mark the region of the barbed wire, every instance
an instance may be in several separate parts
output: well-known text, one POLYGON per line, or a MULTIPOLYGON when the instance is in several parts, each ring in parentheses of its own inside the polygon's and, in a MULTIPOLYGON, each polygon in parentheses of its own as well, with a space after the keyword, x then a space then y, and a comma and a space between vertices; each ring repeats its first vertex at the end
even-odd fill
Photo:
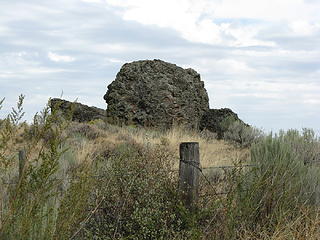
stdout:
MULTIPOLYGON (((133 175, 130 173, 125 173, 117 174, 113 173, 111 174, 104 174, 96 175, 78 176, 68 176, 60 178, 58 177, 54 178, 54 180, 60 181, 71 180, 69 181, 84 179, 91 178, 98 179, 102 179, 109 178, 113 176, 123 177, 133 175)), ((2 182, 0 182, 4 185, 9 185, 18 184, 19 182, 19 180, 13 181, 8 180, 6 181, 2 179, 2 182)), ((173 169, 168 171, 170 173, 175 173, 179 172, 179 169, 173 169)))
MULTIPOLYGON (((128 174, 123 173, 121 174, 117 174, 111 173, 113 174, 106 174, 82 176, 83 177, 77 176, 72 176, 74 177, 69 176, 60 178, 54 178, 54 180, 58 180, 62 181, 67 180, 75 180, 83 178, 90 178, 101 179, 113 176, 128 176, 132 175, 127 173, 128 174)), ((197 166, 195 162, 184 161, 180 160, 183 162, 187 164, 191 164, 192 166, 196 168, 201 172, 202 172, 202 169, 210 169, 208 168, 201 168, 201 166, 197 166)), ((19 181, 6 181, 2 180, 2 184, 6 185, 17 184, 18 184, 19 181)), ((179 169, 173 169, 168 171, 170 173, 175 173, 179 172, 179 169)), ((231 167, 229 166, 220 166, 220 168, 227 167, 231 167)))
POLYGON ((246 164, 242 165, 234 165, 218 166, 206 167, 202 168, 202 170, 213 169, 221 169, 232 168, 236 168, 251 167, 255 167, 258 165, 250 164, 246 164))
MULTIPOLYGON (((87 176, 84 176, 80 177, 80 176, 69 177, 57 178, 53 178, 53 180, 61 181, 68 180, 78 180, 82 179, 93 178, 100 179, 110 177, 110 175, 91 175, 87 176)), ((8 185, 13 184, 17 184, 20 182, 18 181, 2 181, 2 184, 8 185)))
MULTIPOLYGON (((212 183, 211 182, 206 175, 205 175, 203 171, 205 170, 216 169, 220 169, 245 168, 255 167, 259 166, 255 164, 251 164, 231 165, 216 166, 206 167, 202 167, 201 164, 195 161, 189 161, 181 160, 179 161, 192 166, 197 169, 208 183, 212 183)), ((127 174, 123 173, 121 174, 117 174, 111 173, 113 174, 106 174, 82 176, 83 177, 77 176, 72 176, 74 177, 69 176, 61 178, 55 178, 55 180, 66 181, 64 180, 69 180, 71 181, 79 179, 88 178, 102 179, 105 178, 112 176, 127 176, 131 174, 127 174)), ((18 184, 19 181, 6 181, 2 180, 2 185, 7 185, 18 184)), ((167 172, 171 173, 178 173, 180 169, 172 169, 167 172)), ((310 164, 318 162, 319 161, 312 161, 307 163, 310 164)))

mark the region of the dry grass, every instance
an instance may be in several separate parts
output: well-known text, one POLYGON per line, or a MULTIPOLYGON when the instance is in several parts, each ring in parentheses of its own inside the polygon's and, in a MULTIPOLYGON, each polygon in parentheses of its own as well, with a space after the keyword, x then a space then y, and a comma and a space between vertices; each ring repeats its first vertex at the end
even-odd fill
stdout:
MULTIPOLYGON (((186 230, 190 237, 182 235, 178 239, 214 239, 270 239, 274 240, 305 239, 315 240, 320 238, 320 213, 317 207, 302 206, 297 217, 289 217, 273 226, 272 230, 265 228, 253 229, 243 223, 247 221, 246 215, 241 215, 246 206, 242 206, 240 215, 231 216, 243 202, 238 202, 231 196, 214 195, 221 190, 219 185, 213 192, 212 187, 205 185, 201 191, 200 198, 201 205, 198 216, 194 216, 181 208, 175 197, 176 183, 176 177, 170 177, 171 168, 178 169, 179 163, 179 143, 184 142, 200 142, 200 159, 202 168, 230 165, 248 161, 250 157, 249 149, 236 147, 222 140, 217 140, 200 133, 177 127, 163 131, 127 126, 121 127, 108 124, 101 121, 94 121, 88 124, 72 122, 61 134, 66 140, 61 147, 68 149, 59 157, 59 169, 54 176, 61 179, 76 177, 73 183, 66 181, 63 190, 65 195, 55 196, 56 205, 62 209, 58 218, 54 220, 62 226, 67 237, 80 227, 85 216, 80 216, 92 195, 97 194, 95 201, 90 200, 89 210, 94 210, 102 195, 106 209, 113 211, 110 215, 100 215, 107 218, 108 223, 114 223, 113 216, 120 212, 119 217, 131 223, 138 223, 142 226, 147 223, 152 223, 151 228, 156 230, 158 226, 158 219, 154 220, 150 211, 155 211, 164 220, 168 216, 174 216, 180 219, 175 222, 175 218, 166 222, 167 226, 172 226, 171 220, 177 224, 181 229, 173 229, 172 236, 186 230), (87 177, 93 174, 99 174, 103 167, 107 170, 109 179, 94 179, 87 177), (164 214, 163 205, 164 199, 172 204, 164 214), (228 237, 229 231, 226 226, 230 227, 236 234, 228 237), (240 227, 233 228, 235 224, 240 227), (133 205, 139 203, 139 207, 133 205), (136 211, 140 207, 142 211, 136 211), (198 238, 193 236, 203 236, 198 238), (155 186, 158 190, 154 191, 155 186)), ((5 173, 8 180, 17 180, 18 168, 18 149, 29 148, 28 160, 36 159, 41 148, 46 145, 46 139, 42 139, 30 147, 30 141, 22 134, 31 127, 24 124, 11 140, 6 151, 6 155, 12 154, 13 160, 5 173)), ((6 185, 0 189, 0 228, 8 206, 8 186, 6 185)), ((133 228, 132 232, 133 236, 137 229, 133 228)), ((103 221, 101 226, 106 226, 103 221)), ((148 229, 149 225, 143 230, 148 229)))
MULTIPOLYGON (((101 146, 97 148, 104 146, 115 146, 121 143, 124 143, 128 141, 133 141, 139 144, 144 145, 148 144, 151 146, 155 146, 163 142, 167 143, 169 147, 176 157, 176 161, 173 166, 178 169, 179 163, 179 144, 182 142, 199 142, 200 146, 200 157, 201 165, 203 168, 215 166, 231 165, 240 161, 246 161, 249 155, 249 149, 241 149, 222 140, 210 139, 204 137, 199 133, 195 131, 188 131, 179 127, 175 127, 166 131, 160 131, 148 130, 141 128, 125 127, 109 126, 103 133, 105 136, 94 139, 94 147, 101 146)), ((94 131, 97 131, 97 126, 93 124, 94 131)), ((101 125, 101 123, 96 123, 97 125, 101 125)), ((89 143, 88 147, 92 148, 89 143)))
POLYGON ((319 210, 315 209, 307 209, 302 207, 300 216, 285 223, 278 225, 272 235, 270 237, 270 233, 266 232, 258 232, 260 231, 252 232, 243 232, 241 239, 260 240, 320 240, 320 214, 319 210))

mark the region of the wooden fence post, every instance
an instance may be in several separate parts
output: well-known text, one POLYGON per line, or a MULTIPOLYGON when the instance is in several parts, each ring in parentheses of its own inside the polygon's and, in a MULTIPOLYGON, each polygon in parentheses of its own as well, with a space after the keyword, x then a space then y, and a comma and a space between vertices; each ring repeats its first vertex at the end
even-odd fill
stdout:
POLYGON ((25 150, 20 150, 19 153, 19 181, 20 181, 23 175, 24 170, 26 161, 26 157, 25 150))
POLYGON ((182 193, 185 204, 187 208, 191 209, 196 203, 198 198, 199 178, 200 161, 199 156, 199 143, 195 142, 185 142, 180 144, 180 154, 179 177, 179 189, 182 193))

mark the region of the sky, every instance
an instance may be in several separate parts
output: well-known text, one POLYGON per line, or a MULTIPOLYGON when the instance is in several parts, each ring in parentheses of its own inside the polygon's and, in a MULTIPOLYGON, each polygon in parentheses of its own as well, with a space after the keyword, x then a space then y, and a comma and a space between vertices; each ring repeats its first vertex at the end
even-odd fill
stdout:
POLYGON ((54 0, 0 0, 0 98, 6 98, 3 107, 0 111, 0 118, 4 118, 15 104, 20 94, 25 94, 24 109, 26 113, 25 120, 30 120, 35 113, 41 111, 49 98, 60 97, 72 101, 76 100, 86 105, 107 108, 103 96, 123 64, 132 61, 148 59, 159 59, 176 64, 184 68, 192 68, 201 74, 210 99, 210 108, 231 108, 243 121, 266 131, 294 128, 311 128, 320 133, 320 0, 54 0))

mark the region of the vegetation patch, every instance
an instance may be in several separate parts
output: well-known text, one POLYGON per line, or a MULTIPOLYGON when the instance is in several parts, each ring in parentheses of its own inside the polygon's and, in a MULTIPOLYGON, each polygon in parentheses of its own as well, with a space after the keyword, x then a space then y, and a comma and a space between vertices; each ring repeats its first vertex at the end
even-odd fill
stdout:
POLYGON ((319 209, 320 192, 319 181, 320 141, 311 129, 282 131, 277 134, 264 135, 259 131, 237 122, 229 124, 224 136, 224 140, 217 140, 213 135, 179 127, 166 130, 159 130, 128 126, 122 127, 112 125, 100 119, 85 123, 73 122, 54 111, 49 111, 48 107, 35 116, 32 123, 23 122, 23 103, 24 97, 20 96, 17 106, 5 119, 0 120, 0 239, 260 239, 319 239, 319 209), (200 142, 201 171, 199 199, 194 209, 190 210, 184 206, 177 188, 178 183, 179 145, 183 141, 200 142), (18 151, 24 151, 26 164, 19 169, 18 151))

